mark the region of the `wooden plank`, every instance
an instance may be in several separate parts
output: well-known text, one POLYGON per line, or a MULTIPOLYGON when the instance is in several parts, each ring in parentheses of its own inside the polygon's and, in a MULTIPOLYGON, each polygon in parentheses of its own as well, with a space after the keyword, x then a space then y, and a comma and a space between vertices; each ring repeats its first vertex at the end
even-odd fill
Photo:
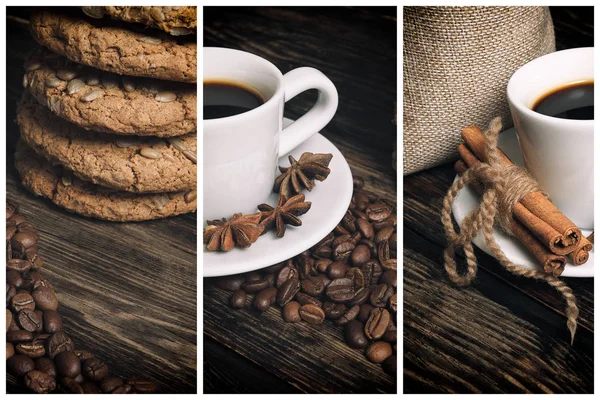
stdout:
POLYGON ((579 328, 574 346, 570 346, 562 316, 531 298, 525 297, 513 286, 505 284, 485 270, 480 271, 474 285, 459 289, 449 282, 439 260, 440 247, 412 231, 406 232, 410 234, 404 253, 404 393, 593 393, 593 331, 579 328))
MULTIPOLYGON (((21 204, 21 213, 36 226, 41 236, 39 247, 46 266, 41 273, 51 282, 58 296, 66 332, 72 337, 77 347, 91 351, 108 364, 111 373, 128 378, 140 378, 154 380, 162 393, 196 393, 197 315, 196 301, 197 293, 196 214, 149 222, 119 224, 84 218, 64 211, 42 198, 37 198, 22 187, 13 164, 14 147, 18 138, 18 128, 14 123, 16 102, 22 90, 21 84, 23 57, 34 45, 24 25, 9 20, 7 46, 7 198, 21 204)), ((8 392, 20 392, 14 379, 8 379, 8 392)))

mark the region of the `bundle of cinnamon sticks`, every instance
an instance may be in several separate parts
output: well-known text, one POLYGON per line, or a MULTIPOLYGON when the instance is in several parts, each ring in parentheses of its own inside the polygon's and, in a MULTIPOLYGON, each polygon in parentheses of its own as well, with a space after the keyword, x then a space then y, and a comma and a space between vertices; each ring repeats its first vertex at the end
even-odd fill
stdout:
MULTIPOLYGON (((545 272, 558 277, 562 274, 568 259, 573 265, 582 265, 588 260, 590 252, 593 246, 591 241, 584 237, 578 227, 556 208, 554 204, 541 192, 530 192, 514 205, 509 226, 511 232, 528 250, 536 259, 545 272)), ((482 131, 474 126, 469 126, 460 133, 465 143, 458 146, 458 150, 461 158, 455 165, 456 172, 462 174, 469 168, 480 162, 488 162, 485 150, 486 140, 482 131)), ((498 148, 504 167, 513 165, 509 158, 498 148)), ((479 185, 474 185, 475 190, 483 193, 483 187, 479 185)))

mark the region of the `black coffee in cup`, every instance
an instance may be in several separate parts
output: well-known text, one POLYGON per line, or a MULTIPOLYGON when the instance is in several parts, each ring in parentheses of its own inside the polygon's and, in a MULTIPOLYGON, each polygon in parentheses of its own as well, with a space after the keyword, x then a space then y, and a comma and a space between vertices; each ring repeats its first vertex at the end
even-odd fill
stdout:
POLYGON ((203 84, 203 110, 204 114, 203 119, 205 120, 228 117, 235 115, 240 114, 258 107, 266 102, 259 92, 251 88, 235 82, 219 81, 205 81, 203 84))
POLYGON ((546 93, 536 100, 532 108, 535 111, 542 114, 558 118, 580 120, 594 120, 594 81, 583 81, 561 86, 546 93))

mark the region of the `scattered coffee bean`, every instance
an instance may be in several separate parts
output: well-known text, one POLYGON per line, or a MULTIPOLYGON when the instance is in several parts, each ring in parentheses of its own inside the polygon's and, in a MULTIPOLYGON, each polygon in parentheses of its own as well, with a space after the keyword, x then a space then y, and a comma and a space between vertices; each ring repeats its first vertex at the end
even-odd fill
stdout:
POLYGON ((395 270, 386 270, 381 276, 379 280, 379 283, 384 284, 386 284, 395 288, 397 287, 397 271, 395 270))
POLYGON ((71 394, 84 394, 84 391, 80 384, 76 378, 68 377, 63 377, 61 380, 60 385, 61 387, 66 393, 71 394))
POLYGON ((33 333, 29 331, 23 330, 9 330, 6 334, 6 341, 11 343, 24 342, 32 341, 33 339, 33 333))
POLYGON ((365 218, 357 218, 356 223, 357 227, 363 238, 370 239, 374 238, 374 230, 372 226, 366 218, 367 218, 366 214, 363 213, 359 211, 365 218))
POLYGON ((291 263, 289 264, 288 264, 282 268, 277 276, 276 283, 276 287, 280 288, 286 281, 292 278, 299 278, 299 271, 291 263))
POLYGON ((81 369, 83 376, 94 381, 100 381, 108 376, 108 368, 106 364, 100 360, 92 358, 85 361, 81 369))
POLYGON ((397 375, 397 360, 396 355, 391 355, 385 359, 382 364, 383 369, 390 375, 394 377, 398 376, 397 375))
POLYGON ((19 378, 24 376, 30 371, 34 370, 35 367, 34 362, 30 357, 23 355, 19 354, 15 354, 7 360, 7 368, 15 377, 19 378))
MULTIPOLYGON (((35 303, 33 297, 28 293, 17 293, 11 300, 11 307, 14 312, 18 312, 24 309, 28 309, 33 310, 35 309, 35 303)), ((7 274, 8 277, 8 271, 7 274)))
POLYGON ((325 313, 321 308, 316 306, 312 304, 308 304, 301 306, 299 311, 300 317, 305 321, 312 324, 322 324, 325 318, 325 313))
POLYGON ((63 331, 58 331, 51 336, 47 341, 46 348, 47 352, 45 353, 52 359, 61 352, 66 351, 70 351, 74 350, 74 346, 72 341, 70 337, 63 331))
POLYGON ((396 343, 397 341, 397 330, 395 329, 390 329, 383 335, 381 339, 389 343, 396 343))
POLYGON ((392 348, 390 344, 386 342, 380 341, 376 341, 378 342, 374 342, 367 347, 366 354, 367 358, 372 362, 378 364, 383 362, 387 358, 392 355, 392 348))
POLYGON ((365 324, 365 335, 368 339, 372 340, 376 340, 381 338, 388 329, 391 321, 391 317, 389 313, 386 309, 382 308, 376 308, 371 311, 369 318, 365 324))
POLYGON ((111 393, 117 388, 123 384, 123 380, 121 378, 113 376, 112 376, 104 378, 105 379, 101 380, 99 386, 103 393, 111 393))
POLYGON ((39 287, 32 292, 32 296, 35 301, 36 306, 41 310, 56 310, 58 307, 58 300, 56 295, 53 290, 49 287, 41 286, 43 287, 39 287))
POLYGON ((331 320, 336 320, 340 318, 346 311, 347 307, 343 304, 340 303, 326 302, 323 305, 323 309, 327 318, 331 320))
POLYGON ((360 307, 359 305, 355 305, 346 310, 346 312, 338 319, 334 322, 338 325, 344 325, 355 319, 359 313, 360 307))
POLYGON ((343 262, 338 261, 330 264, 327 268, 327 273, 330 279, 332 279, 332 280, 341 278, 345 277, 348 270, 348 266, 343 262))
POLYGON ((346 261, 350 256, 355 247, 355 246, 352 242, 348 241, 347 241, 340 244, 334 248, 333 253, 333 257, 335 261, 339 261, 341 260, 346 261))
POLYGON ((256 293, 261 291, 269 287, 269 281, 263 277, 259 280, 251 281, 247 281, 240 287, 247 293, 256 293))
POLYGON ((295 278, 291 278, 284 282, 279 288, 277 295, 277 304, 281 307, 286 305, 290 301, 291 301, 301 288, 301 284, 299 280, 295 278))
POLYGON ((299 302, 293 301, 289 301, 284 307, 282 313, 283 319, 287 322, 293 323, 300 322, 301 318, 299 312, 301 306, 299 302))
POLYGON ((255 297, 254 302, 254 308, 259 311, 263 312, 269 309, 274 302, 277 295, 277 288, 273 287, 268 288, 264 289, 258 293, 255 297))
POLYGON ((56 382, 54 378, 49 375, 45 373, 40 371, 32 370, 27 373, 24 378, 25 386, 30 390, 36 393, 41 394, 48 393, 52 391, 56 388, 56 382))
POLYGON ((81 362, 78 356, 72 351, 64 351, 58 354, 57 354, 54 360, 56 364, 57 371, 59 375, 74 378, 81 373, 81 362))
POLYGON ((35 360, 35 370, 37 370, 45 373, 51 376, 56 379, 57 377, 57 373, 55 365, 53 361, 46 357, 40 357, 35 360))
POLYGON ((43 314, 43 322, 44 330, 50 334, 54 333, 63 329, 62 320, 60 316, 57 311, 53 310, 46 310, 43 314))
POLYGON ((240 309, 245 307, 247 302, 247 294, 243 290, 239 289, 234 292, 233 293, 230 299, 230 304, 232 308, 240 309))
POLYGON ((368 344, 368 340, 364 334, 364 324, 357 320, 353 320, 348 322, 344 329, 344 335, 346 343, 352 348, 359 349, 365 348, 368 344))
POLYGON ((301 281, 301 288, 303 292, 311 296, 317 296, 323 293, 325 289, 324 281, 319 277, 311 276, 301 281))
POLYGON ((45 349, 43 344, 35 341, 31 342, 22 342, 15 345, 15 352, 19 354, 25 355, 33 359, 41 357, 45 355, 45 349))
POLYGON ((365 263, 370 260, 371 256, 371 251, 367 246, 359 244, 355 248, 352 253, 351 256, 352 265, 356 267, 361 267, 365 263))
POLYGON ((294 297, 295 300, 302 305, 308 304, 312 304, 317 306, 318 307, 322 308, 323 304, 320 300, 315 297, 306 294, 301 292, 298 292, 294 297))
POLYGON ((389 299, 393 296, 394 292, 393 288, 386 284, 380 284, 376 286, 371 294, 370 299, 371 304, 375 307, 385 307, 389 299))
POLYGON ((41 330, 42 325, 42 321, 36 312, 29 309, 24 309, 18 312, 18 321, 20 326, 25 330, 31 332, 37 331, 41 330))
POLYGON ((361 305, 369 301, 372 290, 372 286, 365 286, 357 291, 355 296, 350 303, 350 305, 361 305))
POLYGON ((241 275, 229 275, 231 276, 226 276, 218 278, 216 282, 216 286, 221 289, 226 291, 233 292, 241 288, 242 284, 245 282, 245 278, 241 275))
POLYGON ((352 279, 348 278, 341 278, 337 279, 334 279, 329 285, 326 290, 326 295, 334 302, 342 303, 345 302, 350 302, 354 298, 355 294, 354 283, 352 279))

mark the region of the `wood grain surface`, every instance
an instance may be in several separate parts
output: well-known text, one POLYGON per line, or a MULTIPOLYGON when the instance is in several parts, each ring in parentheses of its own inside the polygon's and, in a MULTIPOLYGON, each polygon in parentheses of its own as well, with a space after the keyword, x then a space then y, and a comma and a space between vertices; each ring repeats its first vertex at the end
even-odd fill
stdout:
MULTIPOLYGON (((139 223, 111 223, 81 217, 64 211, 43 198, 37 198, 22 187, 13 164, 13 154, 19 130, 14 122, 16 103, 21 93, 24 57, 35 45, 25 25, 10 18, 7 24, 7 198, 20 204, 22 214, 36 226, 41 236, 39 250, 46 263, 42 273, 52 284, 58 296, 66 332, 72 337, 77 347, 91 351, 108 364, 112 374, 125 377, 155 380, 161 393, 196 393, 197 312, 196 303, 197 294, 196 215, 192 214, 162 220, 139 223)), ((27 10, 8 7, 7 15, 27 16, 27 10)), ((8 392, 22 391, 9 376, 8 392)))
MULTIPOLYGON (((403 198, 404 208, 404 393, 593 393, 594 352, 593 279, 562 278, 574 291, 580 311, 577 333, 572 347, 567 328, 562 297, 545 283, 514 276, 506 271, 491 257, 476 249, 479 271, 474 282, 468 287, 458 288, 448 279, 443 267, 442 252, 446 244, 440 217, 443 196, 453 181, 455 174, 452 163, 405 177, 403 198)), ((558 49, 593 45, 593 9, 586 7, 551 7, 555 27, 558 49)))
MULTIPOLYGON (((354 175, 365 178, 367 189, 394 203, 396 199, 396 172, 392 167, 392 153, 396 138, 396 128, 393 123, 396 98, 396 7, 325 7, 309 8, 287 7, 282 8, 262 7, 204 7, 204 46, 228 47, 252 52, 271 61, 284 73, 298 67, 309 66, 319 69, 334 82, 339 93, 339 107, 335 117, 321 133, 338 147, 347 160, 354 175)), ((284 323, 277 307, 262 314, 249 310, 233 310, 227 305, 229 294, 212 286, 210 279, 205 279, 203 298, 204 304, 204 393, 396 393, 396 381, 384 373, 381 367, 368 362, 360 351, 351 349, 342 342, 342 328, 327 323, 317 326, 284 323)), ((316 94, 309 91, 286 103, 285 116, 294 119, 305 113, 315 101, 316 94)))

